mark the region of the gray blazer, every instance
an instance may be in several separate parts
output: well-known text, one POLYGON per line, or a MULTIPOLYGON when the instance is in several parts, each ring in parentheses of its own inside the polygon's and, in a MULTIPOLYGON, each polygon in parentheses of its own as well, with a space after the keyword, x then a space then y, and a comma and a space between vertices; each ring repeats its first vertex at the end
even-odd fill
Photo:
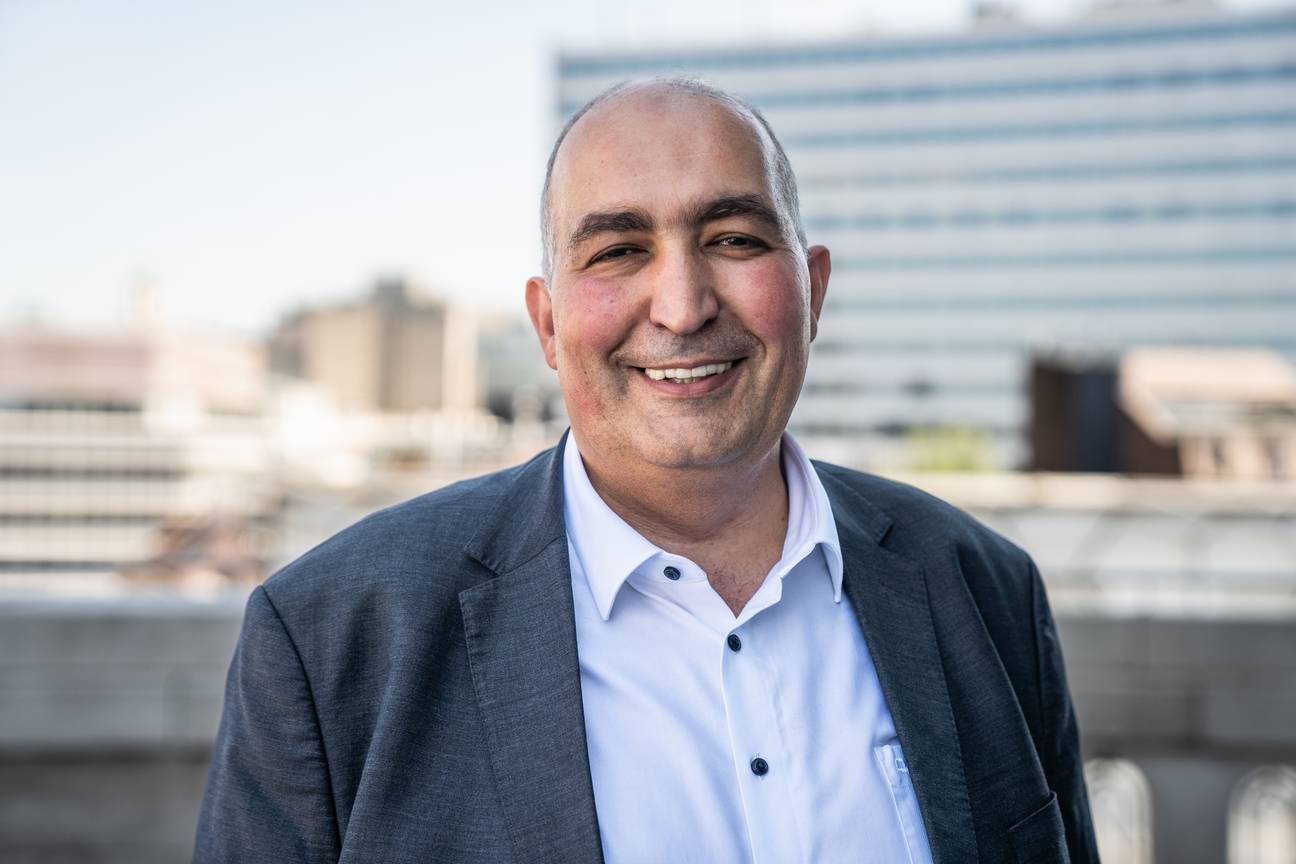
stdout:
MULTIPOLYGON (((602 853, 587 754, 563 508, 561 444, 522 466, 448 487, 371 515, 294 561, 253 592, 228 678, 224 711, 197 833, 194 862, 554 862, 600 862, 602 853)), ((1025 553, 958 510, 910 487, 834 466, 815 463, 833 506, 845 562, 844 591, 858 616, 904 748, 936 862, 1097 862, 1073 712, 1054 625, 1037 570, 1025 553)))

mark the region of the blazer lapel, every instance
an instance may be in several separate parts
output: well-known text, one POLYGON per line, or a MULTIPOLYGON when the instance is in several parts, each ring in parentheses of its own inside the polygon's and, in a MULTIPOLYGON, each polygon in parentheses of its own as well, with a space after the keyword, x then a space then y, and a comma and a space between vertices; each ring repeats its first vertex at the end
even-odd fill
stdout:
POLYGON ((566 535, 563 521, 561 471, 563 441, 558 448, 523 467, 513 488, 471 543, 467 552, 498 575, 459 594, 472 677, 491 752, 492 765, 516 860, 532 862, 602 862, 602 854, 587 752, 566 535))
POLYGON ((977 860, 976 836, 962 756, 930 605, 926 575, 920 565, 885 548, 882 544, 892 520, 846 484, 824 471, 819 472, 829 495, 842 547, 844 565, 843 588, 857 615, 904 750, 937 864, 977 860))

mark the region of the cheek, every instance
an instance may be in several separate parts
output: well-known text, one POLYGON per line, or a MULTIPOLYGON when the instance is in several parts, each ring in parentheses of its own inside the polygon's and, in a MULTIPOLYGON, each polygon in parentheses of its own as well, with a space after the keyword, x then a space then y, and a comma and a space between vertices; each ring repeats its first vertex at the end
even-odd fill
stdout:
POLYGON ((626 300, 628 293, 623 284, 607 279, 588 278, 575 280, 564 285, 555 305, 555 329, 561 366, 564 359, 570 364, 605 363, 606 355, 623 341, 631 326, 633 308, 626 300))
POLYGON ((772 348, 787 348, 809 338, 809 313, 806 289, 788 268, 772 261, 768 266, 754 268, 746 274, 741 289, 731 293, 731 306, 750 331, 772 348))
POLYGON ((604 279, 579 279, 563 285, 555 300, 555 332, 557 347, 559 381, 573 425, 583 429, 594 429, 610 420, 610 405, 619 397, 621 384, 607 365, 608 355, 623 341, 627 332, 624 287, 604 279))

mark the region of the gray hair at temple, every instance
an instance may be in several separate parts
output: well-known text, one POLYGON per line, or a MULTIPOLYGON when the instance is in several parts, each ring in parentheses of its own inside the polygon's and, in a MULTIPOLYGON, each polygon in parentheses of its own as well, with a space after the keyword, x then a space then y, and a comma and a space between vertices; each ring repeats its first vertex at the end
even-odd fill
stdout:
POLYGON ((780 214, 792 231, 803 250, 808 246, 802 222, 796 179, 785 152, 769 124, 759 110, 741 98, 696 79, 684 77, 655 77, 622 82, 605 90, 586 103, 565 123, 554 144, 547 163, 541 199, 541 227, 543 250, 543 272, 546 279, 551 279, 556 243, 550 205, 551 181, 555 162, 560 149, 570 130, 589 111, 627 89, 645 86, 660 86, 692 94, 718 102, 753 124, 763 135, 762 148, 765 152, 767 168, 771 173, 773 189, 780 214))

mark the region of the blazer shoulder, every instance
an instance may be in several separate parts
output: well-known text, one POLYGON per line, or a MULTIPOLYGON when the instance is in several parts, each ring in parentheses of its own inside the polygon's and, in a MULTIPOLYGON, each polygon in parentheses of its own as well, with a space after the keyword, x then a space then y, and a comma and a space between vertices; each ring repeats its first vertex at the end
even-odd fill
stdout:
POLYGON ((955 556, 965 573, 989 572, 1003 578, 1026 578, 1033 569, 1033 562, 1026 551, 967 512, 944 500, 911 484, 827 463, 814 462, 820 476, 852 490, 889 519, 890 525, 886 537, 886 545, 895 551, 917 560, 930 560, 932 556, 955 556))
POLYGON ((476 571, 464 549, 478 528, 505 501, 526 469, 552 452, 547 450, 525 464, 467 479, 371 513, 310 549, 274 573, 262 586, 275 606, 303 601, 317 604, 331 596, 369 590, 376 586, 432 577, 432 586, 420 582, 420 589, 439 587, 457 592, 476 571))

